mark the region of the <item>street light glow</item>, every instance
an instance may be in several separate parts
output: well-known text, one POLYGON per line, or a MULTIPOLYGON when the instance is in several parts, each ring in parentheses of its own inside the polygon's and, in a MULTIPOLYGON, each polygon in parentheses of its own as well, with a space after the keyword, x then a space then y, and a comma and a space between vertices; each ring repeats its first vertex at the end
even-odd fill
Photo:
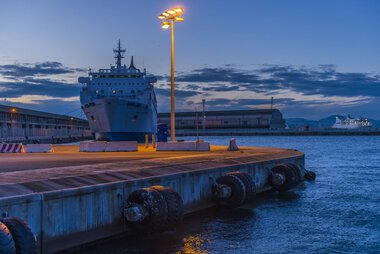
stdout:
POLYGON ((177 7, 166 11, 161 14, 161 15, 157 17, 162 20, 162 28, 165 29, 171 28, 171 115, 170 119, 171 119, 170 127, 171 135, 170 133, 171 141, 173 144, 175 141, 175 105, 174 82, 174 24, 176 21, 179 22, 183 22, 184 20, 185 19, 181 16, 183 13, 183 9, 179 7, 177 7))
POLYGON ((166 21, 163 21, 162 26, 163 29, 168 29, 170 27, 170 23, 166 21))

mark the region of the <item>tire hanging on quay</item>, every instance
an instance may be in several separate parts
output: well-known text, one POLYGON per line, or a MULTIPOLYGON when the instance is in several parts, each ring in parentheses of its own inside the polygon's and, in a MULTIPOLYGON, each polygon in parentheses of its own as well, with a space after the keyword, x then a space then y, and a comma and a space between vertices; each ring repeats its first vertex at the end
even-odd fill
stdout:
POLYGON ((167 230, 172 229, 182 221, 184 212, 183 205, 183 201, 180 195, 174 190, 168 187, 162 186, 153 186, 149 188, 143 188, 132 192, 128 198, 126 208, 124 211, 126 219, 130 222, 135 229, 144 233, 155 233, 167 230))
POLYGON ((213 187, 213 197, 218 206, 230 208, 235 208, 244 205, 246 201, 251 201, 255 198, 256 194, 256 187, 254 182, 248 173, 241 172, 231 172, 226 174, 219 177, 213 187))
POLYGON ((13 238, 9 229, 4 223, 0 222, 0 254, 16 254, 15 242, 14 242, 13 238))
POLYGON ((150 216, 145 216, 140 220, 131 222, 132 226, 138 231, 141 232, 152 233, 159 232, 165 225, 168 213, 166 202, 163 196, 157 191, 151 188, 144 188, 136 191, 132 192, 128 198, 128 202, 127 209, 133 207, 137 205, 142 207, 144 215, 148 214, 150 216))
POLYGON ((248 173, 242 172, 232 172, 227 174, 238 176, 243 182, 245 187, 246 193, 246 198, 245 202, 253 201, 256 197, 256 187, 255 183, 252 178, 248 173))
POLYGON ((7 217, 2 220, 4 224, 8 227, 12 235, 15 245, 17 254, 37 254, 37 246, 36 239, 29 226, 26 222, 19 218, 15 217, 7 217))
POLYGON ((282 192, 289 190, 294 187, 298 185, 301 181, 301 173, 299 167, 293 164, 287 163, 288 164, 284 164, 278 165, 276 166, 271 169, 271 173, 269 174, 268 183, 274 190, 282 192), (282 181, 278 181, 278 179, 282 179, 282 181))
POLYGON ((160 186, 153 186, 152 188, 157 191, 160 192, 165 199, 167 206, 168 214, 167 219, 165 225, 165 229, 171 229, 175 228, 178 224, 182 222, 184 213, 183 205, 183 201, 181 197, 177 192, 172 189, 168 187, 160 186))

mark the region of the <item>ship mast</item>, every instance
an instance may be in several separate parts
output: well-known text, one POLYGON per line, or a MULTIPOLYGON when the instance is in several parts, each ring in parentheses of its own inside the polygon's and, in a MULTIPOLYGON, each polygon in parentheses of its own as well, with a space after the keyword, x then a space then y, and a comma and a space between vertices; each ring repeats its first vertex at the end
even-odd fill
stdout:
POLYGON ((126 51, 125 49, 121 49, 121 43, 119 38, 118 44, 118 48, 113 50, 115 54, 116 63, 117 69, 121 69, 121 59, 124 58, 124 54, 126 51))

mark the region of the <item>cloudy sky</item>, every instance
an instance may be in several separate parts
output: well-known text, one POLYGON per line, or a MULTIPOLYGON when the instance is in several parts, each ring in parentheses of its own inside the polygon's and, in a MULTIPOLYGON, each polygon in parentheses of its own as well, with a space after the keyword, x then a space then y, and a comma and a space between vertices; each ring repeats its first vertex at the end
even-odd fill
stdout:
POLYGON ((0 103, 77 116, 81 116, 77 76, 86 75, 87 69, 107 68, 114 62, 112 50, 120 38, 127 51, 126 57, 134 56, 136 65, 159 77, 156 87, 160 112, 169 111, 169 83, 168 76, 170 68, 169 33, 161 29, 157 15, 167 8, 182 5, 185 10, 185 23, 176 24, 176 106, 179 111, 195 110, 204 97, 207 102, 207 109, 247 109, 268 108, 272 96, 276 107, 280 108, 286 118, 297 117, 317 119, 334 114, 349 114, 380 119, 380 1, 374 0, 248 0, 230 1, 208 0, 175 1, 153 0, 32 0, 0 0, 0 103))

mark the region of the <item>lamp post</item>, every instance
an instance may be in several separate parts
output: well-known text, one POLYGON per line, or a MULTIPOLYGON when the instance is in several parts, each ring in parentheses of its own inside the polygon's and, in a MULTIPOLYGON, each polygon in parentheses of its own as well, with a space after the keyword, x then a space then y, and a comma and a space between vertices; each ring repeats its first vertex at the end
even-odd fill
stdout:
POLYGON ((183 9, 181 8, 174 8, 164 12, 160 15, 157 17, 162 20, 162 28, 166 29, 171 28, 171 122, 170 126, 171 132, 171 142, 174 143, 175 141, 175 105, 174 82, 174 25, 175 21, 182 22, 184 21, 184 18, 182 17, 183 13, 183 9))
POLYGON ((14 113, 18 112, 17 111, 16 108, 12 108, 11 111, 11 136, 13 137, 15 133, 13 124, 14 120, 13 117, 14 119, 14 113))

